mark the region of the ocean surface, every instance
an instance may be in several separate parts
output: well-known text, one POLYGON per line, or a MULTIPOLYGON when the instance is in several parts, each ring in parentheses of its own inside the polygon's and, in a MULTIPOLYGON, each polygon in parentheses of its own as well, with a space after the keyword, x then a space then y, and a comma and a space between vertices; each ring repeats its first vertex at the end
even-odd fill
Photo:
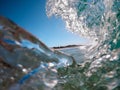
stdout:
POLYGON ((75 33, 88 39, 93 42, 91 44, 77 47, 62 48, 57 50, 48 48, 43 42, 39 40, 34 36, 16 24, 12 21, 4 17, 0 16, 0 89, 3 90, 120 90, 120 0, 47 0, 46 5, 46 12, 49 18, 51 15, 62 18, 66 25, 66 28, 73 33, 75 33))
POLYGON ((78 51, 79 49, 72 49, 66 50, 68 51, 62 50, 66 53, 67 52, 73 56, 76 60, 77 64, 75 66, 66 68, 60 69, 60 71, 58 72, 61 77, 63 77, 66 82, 61 84, 62 88, 61 90, 120 90, 120 48, 120 0, 48 0, 47 5, 47 14, 50 18, 50 16, 54 16, 61 17, 64 21, 66 25, 66 28, 70 31, 86 38, 93 41, 91 47, 88 47, 84 49, 84 53, 83 51, 78 51), (82 61, 84 62, 82 64, 81 60, 82 61), (79 62, 81 62, 80 66, 79 62))

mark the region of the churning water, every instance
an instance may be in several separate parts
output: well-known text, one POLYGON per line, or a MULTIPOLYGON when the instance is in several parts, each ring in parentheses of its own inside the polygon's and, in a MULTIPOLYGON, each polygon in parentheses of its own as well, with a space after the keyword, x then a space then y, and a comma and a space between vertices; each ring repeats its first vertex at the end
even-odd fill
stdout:
POLYGON ((120 11, 120 0, 48 0, 47 5, 47 15, 50 16, 54 15, 60 17, 65 21, 66 25, 66 26, 71 32, 76 33, 91 40, 93 40, 93 42, 96 42, 92 47, 86 50, 87 52, 84 56, 88 58, 79 66, 69 67, 61 69, 60 69, 59 73, 60 77, 65 79, 64 80, 67 82, 60 84, 63 90, 120 90, 120 62, 120 11))
POLYGON ((3 17, 0 17, 0 63, 1 61, 0 68, 0 88, 3 90, 9 89, 7 90, 120 90, 120 32, 120 0, 47 0, 46 7, 46 11, 48 16, 55 16, 60 17, 65 21, 67 29, 72 32, 76 33, 93 41, 93 45, 89 46, 85 46, 63 49, 59 51, 50 49, 39 40, 32 35, 21 28, 11 21, 3 17))

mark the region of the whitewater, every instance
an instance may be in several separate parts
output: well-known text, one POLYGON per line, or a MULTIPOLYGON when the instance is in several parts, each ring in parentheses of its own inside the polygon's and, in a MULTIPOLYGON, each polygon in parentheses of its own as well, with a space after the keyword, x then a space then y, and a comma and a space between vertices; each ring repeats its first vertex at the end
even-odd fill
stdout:
MULTIPOLYGON (((69 90, 119 90, 120 88, 120 84, 119 79, 120 79, 119 75, 120 71, 119 72, 120 66, 120 58, 119 60, 120 50, 119 51, 120 44, 120 1, 118 0, 48 0, 47 5, 47 15, 50 16, 54 15, 55 16, 60 17, 63 19, 66 24, 66 28, 70 31, 78 34, 93 41, 93 43, 93 44, 91 48, 87 48, 87 53, 85 53, 86 60, 84 60, 84 66, 82 62, 82 67, 80 66, 72 68, 73 72, 70 71, 71 75, 67 75, 65 79, 69 80, 62 86, 69 90), (71 88, 66 88, 67 86, 71 88)), ((60 75, 63 76, 67 74, 65 74, 60 75)), ((68 72, 69 74, 69 69, 68 72)))
POLYGON ((93 42, 92 44, 75 47, 66 48, 58 49, 57 50, 48 48, 45 44, 29 33, 10 20, 4 17, 0 17, 0 61, 4 62, 0 65, 1 69, 0 88, 3 90, 61 90, 120 90, 120 0, 47 0, 46 5, 46 12, 48 17, 54 16, 61 18, 65 22, 67 30, 68 30, 72 33, 74 33, 86 38, 93 42), (4 83, 8 83, 5 86, 4 83))

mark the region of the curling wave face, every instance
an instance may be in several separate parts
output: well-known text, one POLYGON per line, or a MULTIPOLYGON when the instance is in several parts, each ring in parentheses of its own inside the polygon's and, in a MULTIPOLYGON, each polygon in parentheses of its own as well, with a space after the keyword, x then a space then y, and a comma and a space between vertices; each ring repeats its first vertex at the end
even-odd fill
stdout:
POLYGON ((99 43, 88 49, 88 54, 84 55, 88 57, 88 59, 81 65, 83 66, 74 67, 73 69, 73 67, 68 70, 69 76, 66 72, 66 69, 60 71, 64 71, 62 73, 60 72, 61 77, 64 77, 66 80, 66 82, 63 86, 62 84, 63 90, 70 88, 68 89, 73 90, 119 90, 120 88, 120 81, 119 83, 120 77, 119 78, 120 72, 120 24, 120 1, 118 0, 47 0, 46 9, 48 17, 54 15, 60 17, 64 20, 69 31, 73 32, 90 39, 91 40, 95 40, 99 43), (71 82, 71 81, 75 81, 76 82, 71 82))
POLYGON ((48 17, 49 16, 56 15, 54 16, 59 16, 65 21, 66 25, 67 28, 72 32, 78 33, 81 36, 83 36, 87 38, 94 39, 94 40, 98 39, 98 41, 103 41, 107 38, 111 36, 111 34, 115 28, 114 24, 119 24, 119 22, 116 17, 117 13, 119 12, 119 1, 117 0, 47 0, 46 9, 48 17), (116 4, 117 2, 118 4, 116 4))
POLYGON ((74 52, 75 59, 79 60, 84 59, 84 62, 80 63, 75 63, 73 57, 66 54, 56 51, 50 49, 39 40, 35 37, 20 27, 10 20, 0 16, 0 88, 3 90, 24 90, 28 89, 33 90, 120 90, 120 32, 120 0, 47 0, 46 7, 47 15, 50 16, 54 15, 60 17, 64 20, 69 31, 79 34, 79 35, 90 39, 98 43, 90 47, 86 45, 83 50, 84 54, 84 58, 78 58, 77 55, 83 52, 78 53, 73 47, 69 52, 72 53, 71 50, 74 52))

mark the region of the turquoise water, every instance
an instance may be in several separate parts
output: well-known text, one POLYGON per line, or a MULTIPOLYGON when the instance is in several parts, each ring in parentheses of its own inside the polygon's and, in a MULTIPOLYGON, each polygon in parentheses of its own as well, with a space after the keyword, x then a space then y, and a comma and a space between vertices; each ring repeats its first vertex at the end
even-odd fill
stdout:
POLYGON ((21 28, 11 21, 3 17, 0 17, 0 55, 4 62, 12 67, 1 67, 1 71, 0 86, 3 90, 33 90, 120 90, 120 32, 120 0, 47 0, 46 7, 47 15, 50 16, 54 15, 63 19, 66 24, 66 28, 70 31, 86 38, 90 40, 93 43, 82 47, 74 47, 60 50, 56 50, 50 49, 39 40, 35 37, 21 28))
POLYGON ((64 0, 54 1, 48 0, 48 6, 47 10, 50 9, 47 12, 48 16, 54 15, 60 17, 64 20, 69 31, 76 33, 91 40, 93 40, 93 47, 90 49, 86 51, 88 52, 84 55, 88 58, 80 65, 75 64, 77 65, 71 67, 63 68, 58 70, 59 76, 65 80, 66 82, 59 85, 63 88, 60 90, 120 90, 120 39, 120 1, 118 0, 68 0, 64 0))

